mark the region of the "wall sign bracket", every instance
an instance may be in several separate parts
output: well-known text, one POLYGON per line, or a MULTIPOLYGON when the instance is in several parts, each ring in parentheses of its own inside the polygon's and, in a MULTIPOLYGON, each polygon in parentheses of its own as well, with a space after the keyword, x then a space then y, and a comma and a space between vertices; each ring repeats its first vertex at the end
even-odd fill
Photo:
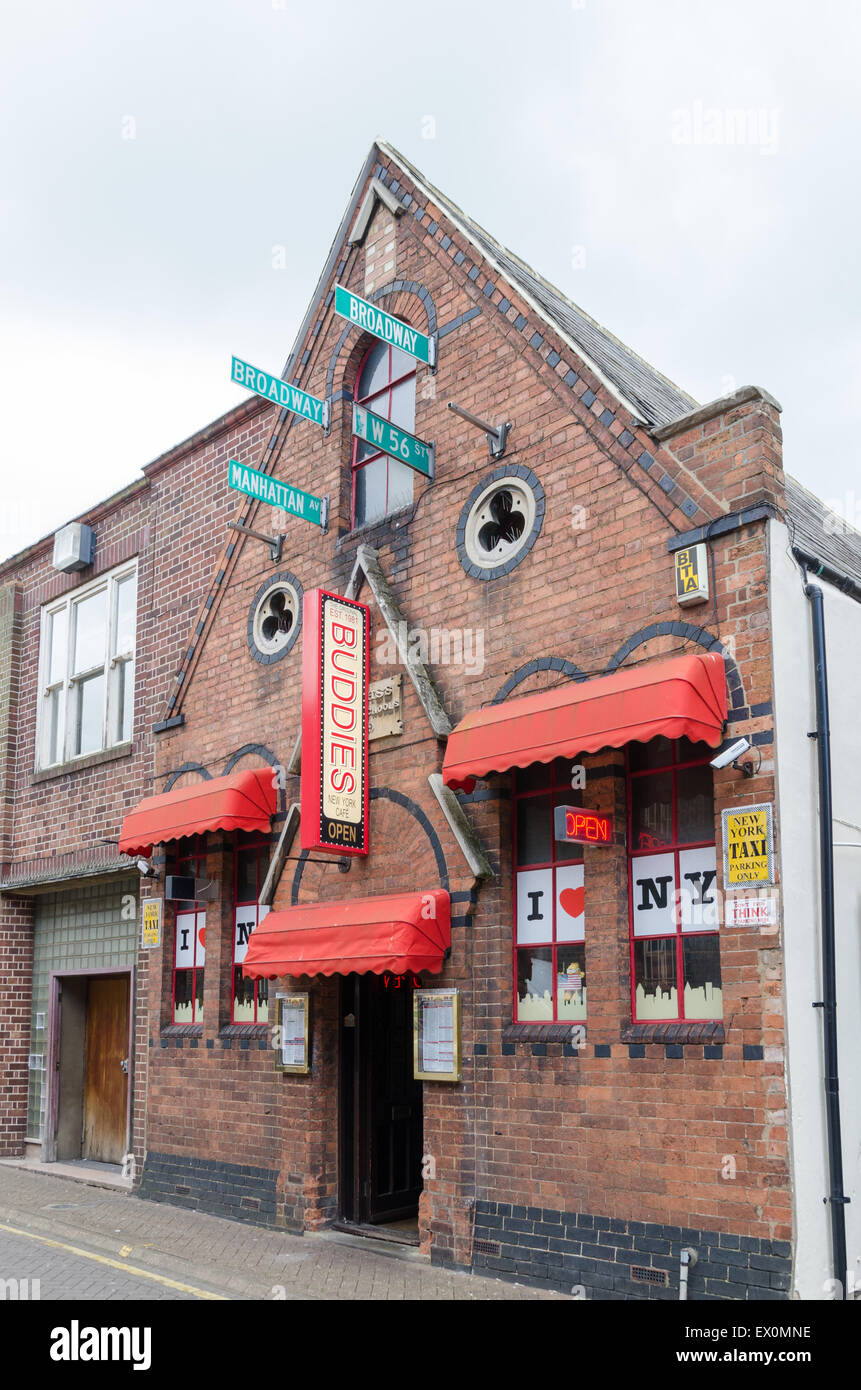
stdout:
POLYGON ((484 432, 487 438, 491 458, 495 460, 502 458, 506 450, 508 436, 512 426, 512 422, 506 422, 496 426, 489 424, 453 402, 447 402, 447 408, 476 427, 484 432))

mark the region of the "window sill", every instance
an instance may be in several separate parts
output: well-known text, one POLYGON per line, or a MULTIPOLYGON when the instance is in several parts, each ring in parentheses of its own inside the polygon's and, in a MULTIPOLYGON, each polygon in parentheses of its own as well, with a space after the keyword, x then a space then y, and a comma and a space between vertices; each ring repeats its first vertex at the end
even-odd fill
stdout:
POLYGON ((723 1043, 725 1039, 725 1029, 723 1021, 694 1021, 628 1024, 621 1029, 620 1041, 627 1043, 635 1042, 671 1043, 684 1044, 723 1043))
POLYGON ((403 523, 403 519, 413 512, 415 505, 415 501, 407 506, 376 520, 364 524, 342 534, 338 539, 336 545, 336 552, 374 532, 390 526, 394 523, 398 523, 398 530, 403 523))
POLYGON ((576 1023, 563 1023, 557 1022, 512 1024, 504 1025, 502 1035, 502 1042, 578 1042, 583 1044, 586 1021, 576 1023))
POLYGON ((160 1037, 162 1038, 195 1037, 199 1038, 203 1036, 203 1024, 172 1024, 164 1026, 161 1030, 160 1037))
POLYGON ((266 1023, 249 1023, 237 1024, 233 1023, 222 1026, 218 1033, 218 1038, 264 1038, 268 1037, 270 1024, 266 1023))
POLYGON ((31 786, 79 771, 84 770, 123 758, 131 756, 134 746, 132 742, 128 741, 97 753, 87 755, 35 772, 31 780, 31 786))

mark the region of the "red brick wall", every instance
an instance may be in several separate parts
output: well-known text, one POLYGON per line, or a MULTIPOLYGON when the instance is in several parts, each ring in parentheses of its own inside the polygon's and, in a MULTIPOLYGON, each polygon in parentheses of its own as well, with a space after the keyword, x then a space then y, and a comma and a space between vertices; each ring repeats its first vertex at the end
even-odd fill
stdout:
MULTIPOLYGON (((654 623, 701 626, 735 656, 742 685, 738 727, 769 736, 772 730, 764 523, 758 522, 713 541, 714 601, 686 612, 675 604, 670 536, 753 501, 781 502, 780 436, 775 409, 765 401, 746 403, 661 444, 635 424, 588 367, 505 285, 484 294, 485 276, 498 276, 436 208, 420 225, 409 211, 398 221, 397 275, 430 291, 441 326, 477 308, 479 315, 442 338, 437 376, 419 367, 415 433, 437 444, 437 478, 430 488, 417 478, 415 511, 350 535, 349 403, 335 402, 330 435, 299 419, 280 427, 274 474, 333 502, 329 535, 298 520, 289 520, 282 563, 304 585, 344 591, 360 540, 374 546, 409 624, 483 632, 487 667, 479 675, 443 665, 433 672, 452 720, 491 700, 516 669, 536 657, 564 657, 589 675, 601 674, 626 640, 654 623), (456 553, 455 530, 468 492, 493 469, 484 437, 444 409, 447 400, 514 426, 505 463, 533 470, 547 494, 546 517, 534 549, 507 577, 487 583, 467 578, 456 553), (572 367, 579 377, 573 391, 563 380, 572 367)), ((473 924, 454 928, 454 949, 441 981, 463 989, 465 1077, 462 1086, 425 1085, 425 1148, 437 1163, 422 1200, 422 1226, 438 1254, 468 1264, 471 1203, 489 1198, 631 1218, 787 1239, 790 1228, 783 1080, 782 964, 778 938, 721 930, 726 1039, 722 1061, 705 1061, 701 1045, 667 1060, 663 1043, 649 1042, 643 1059, 629 1057, 625 1031, 630 1020, 625 850, 586 850, 590 1015, 587 1046, 574 1059, 553 1042, 539 1058, 528 1040, 503 1056, 503 1031, 512 1021, 510 803, 495 799, 466 808, 494 866, 495 879, 481 890, 473 924), (767 1048, 762 1061, 743 1060, 745 1042, 767 1048), (720 1176, 727 1154, 737 1163, 734 1180, 720 1176), (595 1045, 610 1045, 610 1058, 595 1056, 595 1045)), ((335 991, 331 982, 313 982, 317 1060, 309 1078, 273 1076, 271 1053, 220 1047, 229 974, 228 919, 208 950, 206 1020, 199 1049, 163 1047, 152 1025, 149 1147, 280 1169, 283 1214, 315 1224, 330 1213, 337 1193, 335 991)), ((202 568, 171 633, 182 646, 182 619, 211 592, 216 595, 179 696, 186 725, 158 736, 158 776, 190 761, 218 772, 241 746, 262 743, 286 764, 300 725, 301 639, 283 661, 264 667, 251 660, 245 639, 249 608, 259 584, 276 572, 261 544, 247 540, 215 563, 226 575, 218 587, 202 568)), ((342 878, 335 867, 306 866, 299 901, 438 886, 440 876, 426 837, 406 811, 378 798, 371 804, 371 855, 342 878)), ((395 789, 424 811, 440 838, 453 891, 466 893, 472 879, 426 781, 441 765, 442 751, 406 678, 404 735, 372 748, 371 787, 395 789)), ((326 396, 329 364, 345 324, 321 307, 322 330, 298 346, 311 354, 292 378, 318 396, 326 396)), ((715 775, 716 819, 725 804, 773 799, 773 747, 766 741, 760 775, 743 783, 732 769, 715 775)), ((702 647, 677 627, 642 642, 628 659, 641 660, 702 647)), ((354 329, 335 363, 333 390, 349 389, 363 348, 354 329)), ((624 815, 624 781, 609 776, 588 786, 595 804, 624 815)), ((421 300, 400 291, 384 301, 387 309, 426 330, 421 300)), ((347 249, 339 280, 363 294, 364 254, 347 249)), ((376 661, 381 619, 367 588, 359 596, 372 605, 372 677, 391 673, 376 661)), ((296 858, 287 865, 276 905, 289 905, 296 858)), ((552 672, 530 676, 511 698, 559 678, 552 672)), ((154 970, 150 1001, 153 1019, 165 1015, 154 970)), ((273 511, 261 506, 250 523, 270 530, 273 511)), ((160 977, 163 987, 173 938, 168 930, 160 977)), ((492 776, 488 784, 505 797, 509 779, 492 776)), ((604 755, 585 765, 620 763, 620 755, 604 755)), ((287 802, 298 798, 298 781, 288 779, 287 802)))

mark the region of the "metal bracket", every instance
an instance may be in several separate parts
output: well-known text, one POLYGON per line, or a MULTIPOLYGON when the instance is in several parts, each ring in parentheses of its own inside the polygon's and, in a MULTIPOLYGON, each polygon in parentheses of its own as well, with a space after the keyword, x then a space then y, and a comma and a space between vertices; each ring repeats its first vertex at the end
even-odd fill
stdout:
POLYGON ((323 536, 327 533, 330 508, 330 499, 328 494, 321 499, 321 528, 323 536))
POLYGON ((501 459, 506 451, 508 436, 513 424, 508 421, 496 427, 477 417, 470 412, 453 402, 447 402, 447 409, 452 411, 465 420, 484 432, 487 438, 491 458, 495 460, 501 459))
POLYGON ((433 373, 436 373, 438 358, 438 334, 433 334, 428 336, 428 365, 433 373))
POLYGON ((331 425, 331 413, 332 407, 331 402, 331 398, 327 398, 323 403, 322 414, 322 426, 326 434, 329 433, 331 425))
POLYGON ((270 536, 257 531, 240 523, 232 521, 227 523, 229 528, 239 531, 241 534, 252 537, 269 546, 272 563, 277 564, 281 562, 284 539, 283 535, 270 536))

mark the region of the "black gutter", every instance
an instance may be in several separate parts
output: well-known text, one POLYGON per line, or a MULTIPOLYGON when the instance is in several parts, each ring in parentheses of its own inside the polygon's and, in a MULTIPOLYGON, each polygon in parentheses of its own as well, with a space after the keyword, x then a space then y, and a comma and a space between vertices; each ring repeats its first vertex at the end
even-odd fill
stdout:
POLYGON ((815 576, 824 580, 857 601, 861 601, 861 585, 847 575, 834 569, 830 566, 797 547, 793 545, 792 553, 805 570, 810 570, 815 576))
POLYGON ((818 755, 823 1000, 814 1006, 823 1008, 824 1073, 830 1190, 827 1200, 830 1206, 833 1275, 841 1291, 840 1298, 846 1300, 847 1258, 844 1208, 849 1199, 844 1194, 839 1096, 836 994, 834 875, 830 734, 823 596, 821 588, 807 583, 805 575, 804 592, 811 604, 817 727, 815 735, 818 755))

